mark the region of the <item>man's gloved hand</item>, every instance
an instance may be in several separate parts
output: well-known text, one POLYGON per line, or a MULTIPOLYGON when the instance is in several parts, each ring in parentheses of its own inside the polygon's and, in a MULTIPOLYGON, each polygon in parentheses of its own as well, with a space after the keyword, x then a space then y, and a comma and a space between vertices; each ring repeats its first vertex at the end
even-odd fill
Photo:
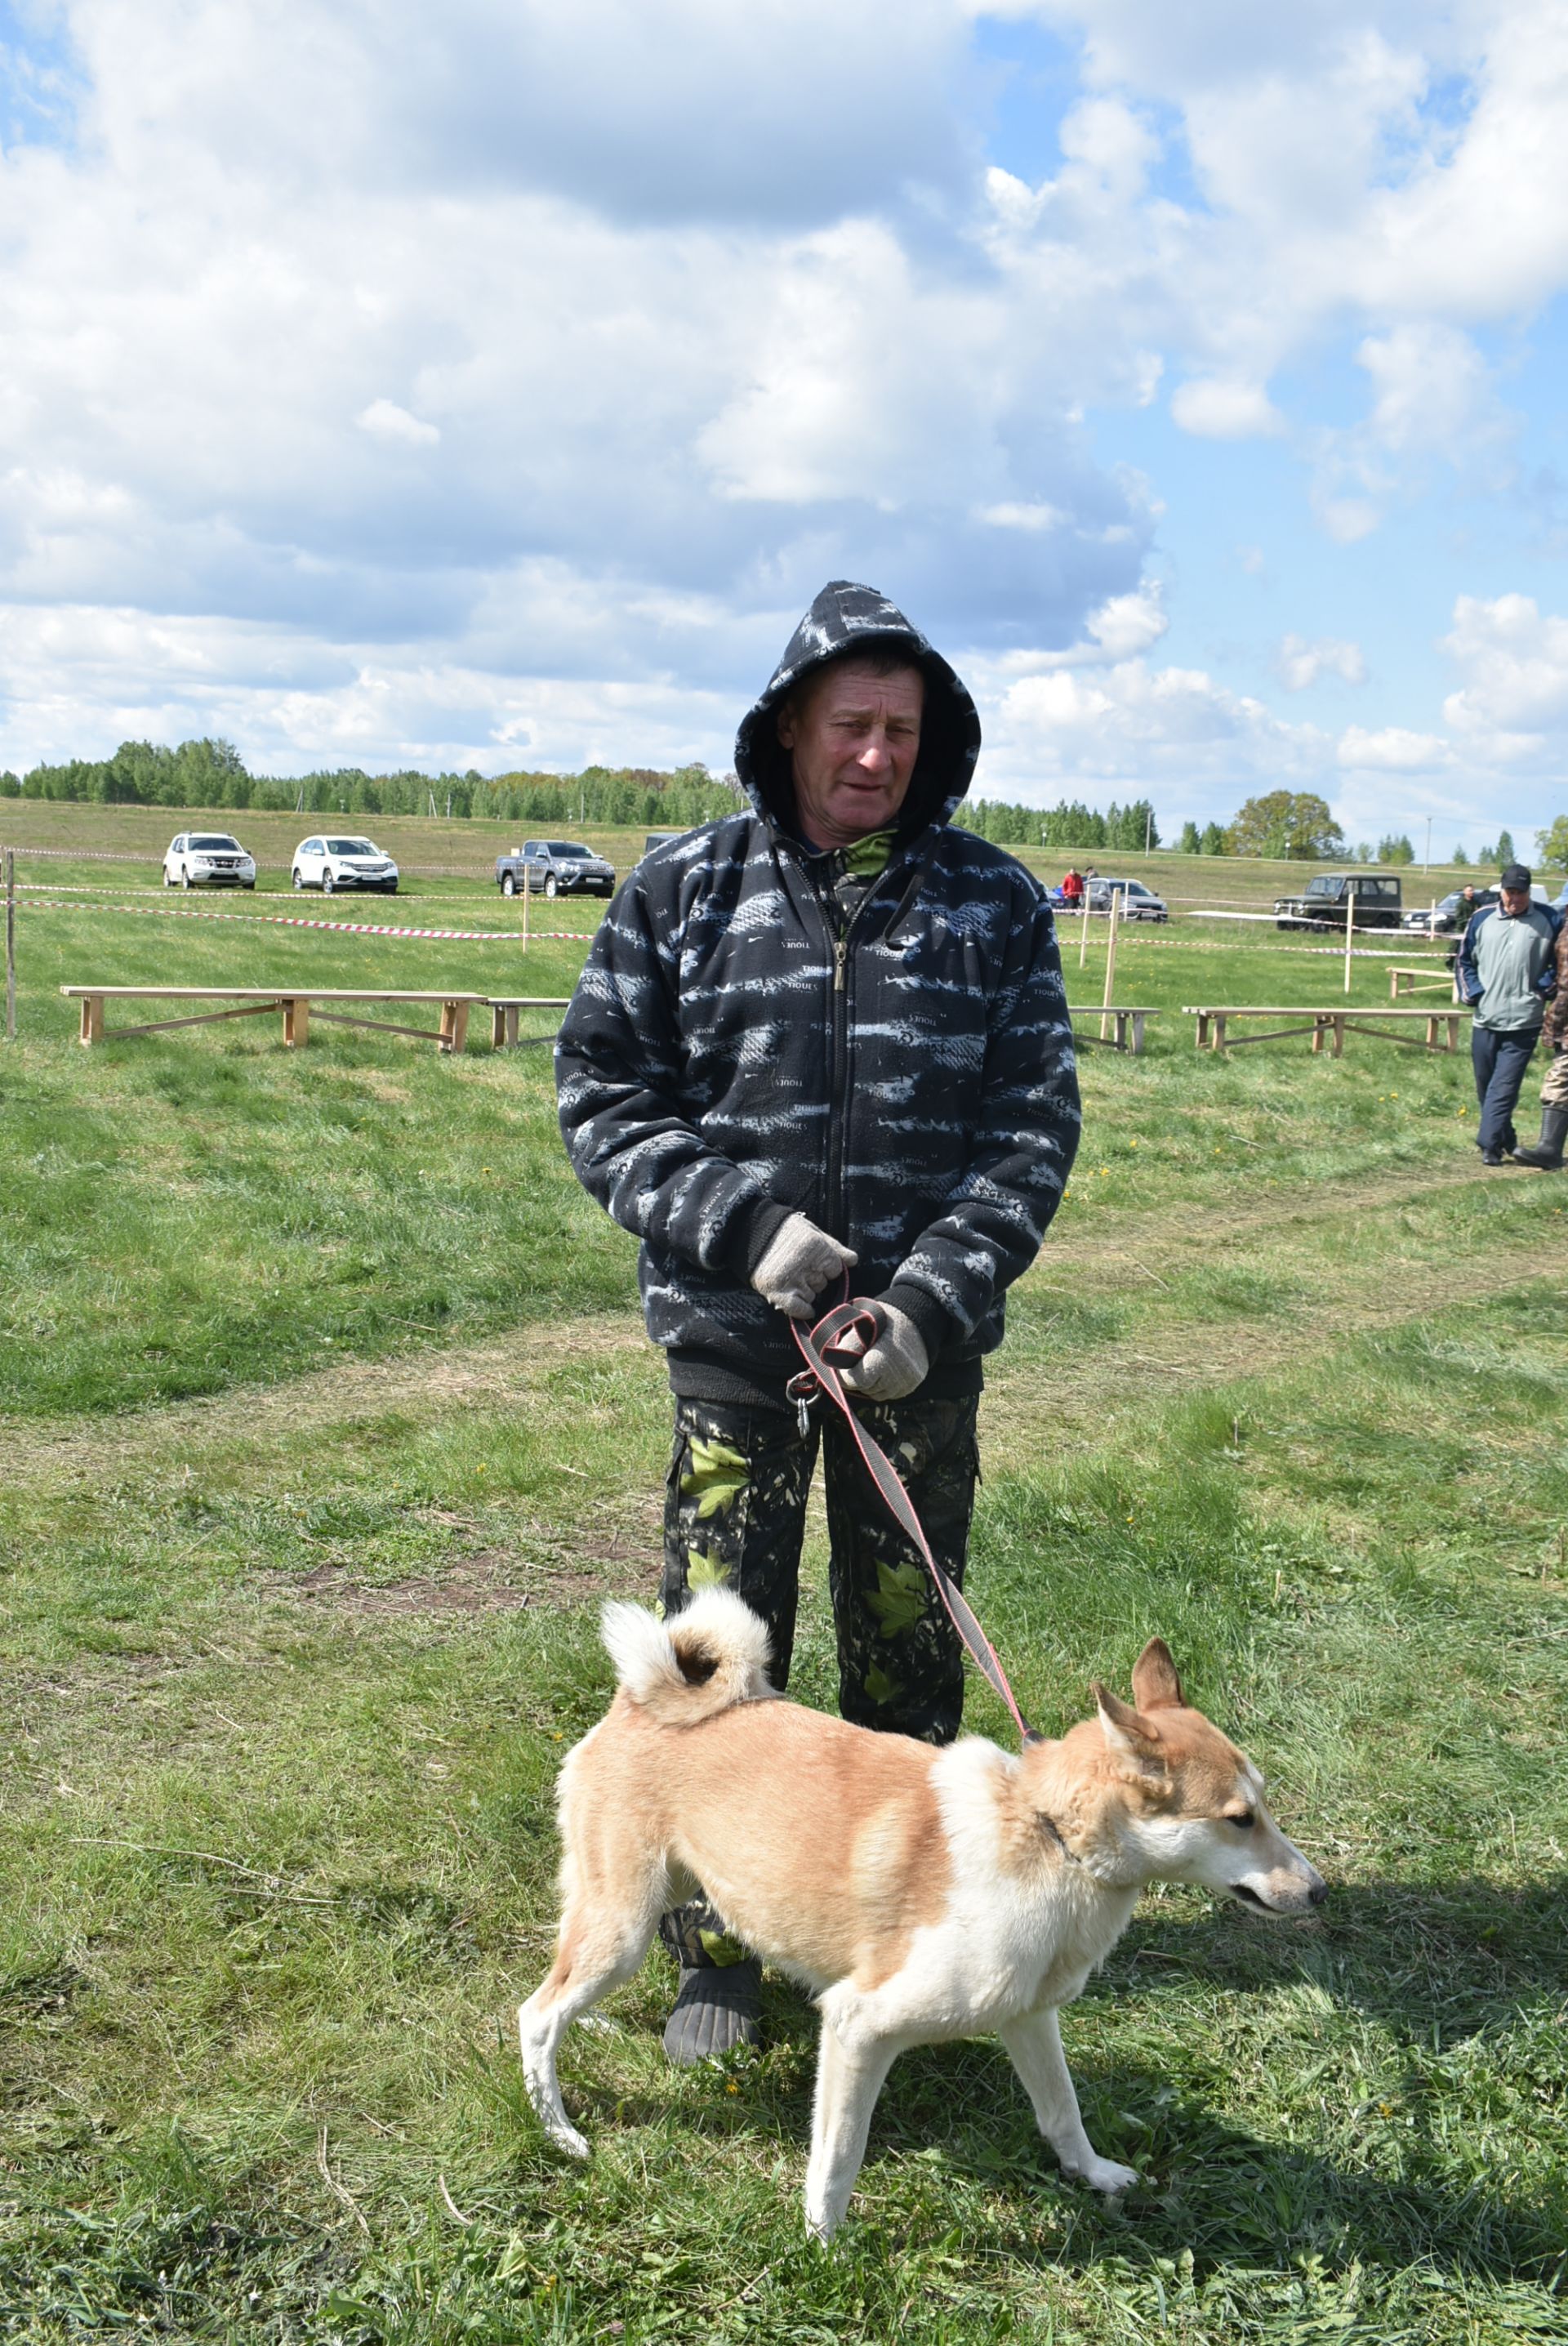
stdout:
POLYGON ((771 1239, 751 1273, 750 1285, 772 1305, 796 1319, 811 1318, 817 1295, 857 1260, 856 1254, 811 1223, 802 1213, 791 1213, 771 1239))
POLYGON ((931 1364, 926 1345, 913 1321, 901 1311, 882 1300, 878 1306, 885 1318, 881 1333, 859 1360, 841 1368, 840 1376, 846 1388, 866 1399, 889 1402, 907 1397, 924 1381, 931 1364))

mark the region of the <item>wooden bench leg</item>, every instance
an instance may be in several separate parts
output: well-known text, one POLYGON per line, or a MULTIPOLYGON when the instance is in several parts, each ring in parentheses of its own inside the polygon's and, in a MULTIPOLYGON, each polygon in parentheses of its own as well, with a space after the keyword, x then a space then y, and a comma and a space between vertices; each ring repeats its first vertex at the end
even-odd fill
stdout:
POLYGON ((1338 1059, 1343 1056, 1346 1022, 1343 1015, 1336 1015, 1332 1021, 1333 1030, 1333 1056, 1338 1059))
POLYGON ((287 1048, 301 1048, 307 1044, 309 1034, 309 1004, 307 996, 290 996, 282 999, 283 1025, 283 1040, 287 1048))
POLYGON ((104 997, 100 994, 86 994, 81 998, 79 1040, 83 1046, 90 1046, 102 1040, 104 1035, 104 997))
POLYGON ((501 1049, 505 1042, 505 1010, 499 1004, 492 1005, 492 1045, 494 1049, 501 1049))
POLYGON ((1438 1043, 1439 1018, 1433 1015, 1426 1021, 1425 1046, 1430 1050, 1435 1050, 1439 1047, 1438 1043))
POLYGON ((1313 1055, 1320 1055, 1322 1051, 1326 1025, 1327 1022, 1321 1017, 1314 1020, 1312 1034, 1311 1048, 1313 1055))
POLYGON ((469 1005, 465 1001, 449 1000, 443 1005, 438 1049, 450 1055, 461 1054, 465 1046, 469 1005))
POLYGON ((1213 1049, 1216 1054, 1222 1054, 1226 1046, 1227 1021, 1223 1015, 1214 1017, 1213 1025, 1213 1049))
POLYGON ((1127 1015, 1119 1011, 1115 1014, 1115 1047, 1119 1051, 1125 1051, 1126 1046, 1127 1015))
POLYGON ((508 1007, 505 1015, 505 1037, 508 1046, 517 1046, 520 1037, 520 1008, 514 1005, 508 1007))
POLYGON ((1200 1051, 1207 1047, 1209 1021, 1206 1015, 1199 1014, 1196 1020, 1196 1046, 1200 1051))
POLYGON ((1457 1051, 1459 1045, 1460 1020, 1457 1016, 1450 1015, 1446 1020, 1448 1034, 1447 1048, 1451 1053, 1457 1051))
POLYGON ((1132 1056, 1139 1056, 1143 1054, 1145 1025, 1145 1016, 1142 1012, 1135 1012, 1132 1016, 1132 1056))
POLYGON ((1390 970, 1390 1001, 1397 1001, 1402 991, 1400 974, 1397 970, 1390 970))

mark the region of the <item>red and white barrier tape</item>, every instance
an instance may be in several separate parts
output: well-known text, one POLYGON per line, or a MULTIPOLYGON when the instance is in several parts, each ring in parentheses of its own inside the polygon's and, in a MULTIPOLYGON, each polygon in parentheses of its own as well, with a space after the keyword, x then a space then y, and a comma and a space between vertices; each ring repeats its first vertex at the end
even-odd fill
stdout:
MULTIPOLYGON (((588 933, 580 931, 481 932, 443 928, 419 928, 374 923, 344 923, 300 916, 221 913, 181 905, 137 905, 97 903, 93 908, 147 917, 168 917, 245 924, 280 925, 342 933, 443 941, 500 942, 588 941, 588 933)), ((18 899, 21 910, 49 909, 80 911, 82 904, 61 899, 29 896, 18 899)))

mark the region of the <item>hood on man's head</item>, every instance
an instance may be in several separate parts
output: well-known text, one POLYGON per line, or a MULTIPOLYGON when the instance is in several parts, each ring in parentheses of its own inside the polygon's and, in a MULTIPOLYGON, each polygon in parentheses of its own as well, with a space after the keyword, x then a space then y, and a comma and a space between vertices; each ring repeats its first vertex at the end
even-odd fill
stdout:
POLYGON ((898 651, 922 672, 926 687, 919 754, 898 828, 911 834, 933 821, 948 820, 970 786, 981 743, 980 719, 972 699, 957 675, 894 604, 872 587, 840 580, 823 587, 800 622, 765 690, 740 725, 736 744, 736 772, 759 813, 792 828, 795 810, 790 756, 777 739, 779 704, 802 679, 835 660, 862 651, 898 651))

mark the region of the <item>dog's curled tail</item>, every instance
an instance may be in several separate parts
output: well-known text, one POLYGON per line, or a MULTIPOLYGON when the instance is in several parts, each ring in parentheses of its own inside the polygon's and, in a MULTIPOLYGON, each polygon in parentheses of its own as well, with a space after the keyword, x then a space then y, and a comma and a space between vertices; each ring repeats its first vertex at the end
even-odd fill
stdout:
POLYGON ((636 1603, 606 1603, 601 1616, 602 1634, 620 1685, 631 1699, 663 1725, 691 1726, 738 1704, 773 1697, 766 1674, 769 1657, 767 1627, 737 1595, 719 1586, 701 1590, 677 1617, 664 1622, 636 1603))

